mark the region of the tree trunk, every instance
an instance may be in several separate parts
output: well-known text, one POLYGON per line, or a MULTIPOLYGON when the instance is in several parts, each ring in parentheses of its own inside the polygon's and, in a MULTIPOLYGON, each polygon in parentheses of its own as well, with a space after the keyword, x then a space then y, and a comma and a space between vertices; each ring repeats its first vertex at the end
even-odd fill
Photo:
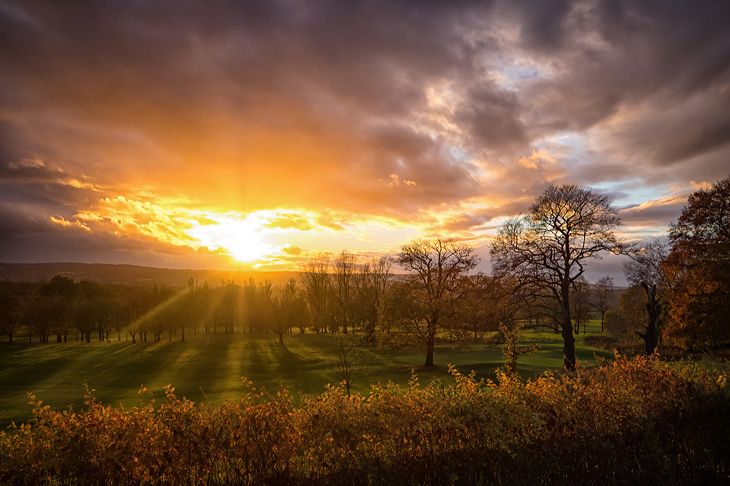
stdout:
POLYGON ((569 288, 567 284, 563 286, 562 292, 562 320, 561 325, 564 344, 563 350, 564 354, 564 367, 570 370, 574 369, 576 361, 575 354, 575 338, 573 334, 569 302, 569 288))
POLYGON ((661 305, 656 298, 656 285, 653 285, 650 290, 648 283, 642 282, 641 285, 646 292, 647 298, 646 308, 648 312, 648 322, 646 328, 646 333, 641 336, 645 339, 645 351, 647 355, 652 355, 656 350, 658 346, 659 334, 658 323, 661 310, 661 305))
POLYGON ((430 330, 428 334, 427 341, 427 349, 425 365, 427 367, 434 367, 434 362, 433 358, 434 354, 435 330, 430 330))
POLYGON ((572 327, 569 321, 566 325, 564 322, 563 327, 562 336, 564 341, 564 345, 563 349, 564 353, 564 366, 570 370, 574 369, 576 361, 575 354, 575 337, 573 336, 572 327))

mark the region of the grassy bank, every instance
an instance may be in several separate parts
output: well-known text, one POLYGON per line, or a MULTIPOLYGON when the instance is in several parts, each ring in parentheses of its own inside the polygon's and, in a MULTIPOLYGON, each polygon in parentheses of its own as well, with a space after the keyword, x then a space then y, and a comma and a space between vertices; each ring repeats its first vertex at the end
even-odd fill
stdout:
MULTIPOLYGON (((0 341, 0 427, 6 427, 11 421, 23 422, 32 417, 26 392, 31 392, 56 410, 62 410, 72 403, 76 408, 83 403, 84 384, 95 390, 95 397, 104 404, 129 408, 148 401, 151 395, 162 396, 164 386, 172 383, 178 396, 197 402, 217 403, 239 398, 245 390, 240 378, 245 376, 257 386, 273 390, 282 385, 293 393, 318 394, 324 391, 326 385, 337 381, 331 370, 336 361, 337 341, 336 336, 319 334, 287 334, 283 348, 274 334, 224 334, 188 335, 183 343, 174 335, 172 341, 137 343, 113 340, 109 342, 30 344, 19 339, 12 345, 0 341), (149 391, 139 395, 142 385, 149 391)), ((361 357, 364 367, 362 375, 354 384, 353 392, 367 393, 373 384, 390 382, 406 384, 414 367, 423 383, 435 376, 448 381, 447 365, 451 364, 464 373, 474 370, 479 378, 495 379, 494 370, 504 363, 501 348, 485 349, 484 344, 473 344, 467 347, 437 346, 435 357, 437 370, 422 370, 424 353, 417 350, 386 351, 373 346, 365 347, 361 357)), ((549 369, 559 369, 562 365, 562 341, 558 335, 547 333, 525 333, 524 344, 539 343, 542 348, 533 354, 521 357, 518 371, 529 378, 549 369)), ((612 353, 583 346, 584 334, 578 334, 576 343, 578 360, 582 362, 592 361, 594 352, 607 357, 612 353)), ((599 331, 594 324, 589 333, 599 331)))
POLYGON ((298 406, 286 391, 269 394, 249 388, 240 399, 215 406, 181 400, 171 388, 154 404, 123 410, 99 405, 90 395, 81 413, 56 412, 37 402, 32 422, 9 435, 0 432, 0 480, 3 484, 196 485, 460 485, 504 484, 509 485, 559 484, 612 485, 635 484, 727 484, 730 479, 730 450, 726 445, 730 427, 730 403, 726 373, 710 372, 692 364, 678 368, 653 358, 617 358, 601 366, 569 373, 547 374, 526 382, 502 374, 496 383, 481 381, 453 372, 454 387, 412 380, 407 386, 375 387, 369 394, 348 397, 340 387, 331 387, 321 394, 303 397, 298 406))

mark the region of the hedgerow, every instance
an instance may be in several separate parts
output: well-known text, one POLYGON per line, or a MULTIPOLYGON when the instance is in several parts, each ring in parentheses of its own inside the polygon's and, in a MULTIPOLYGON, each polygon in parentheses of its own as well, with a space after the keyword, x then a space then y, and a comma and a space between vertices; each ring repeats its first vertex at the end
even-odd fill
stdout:
POLYGON ((568 373, 547 373, 531 381, 500 373, 497 382, 477 380, 451 369, 456 384, 447 386, 436 381, 423 387, 414 376, 408 386, 377 386, 367 395, 348 396, 341 387, 329 387, 322 395, 302 397, 296 407, 286 389, 273 393, 255 389, 250 382, 248 392, 238 401, 214 406, 177 398, 169 386, 164 401, 126 410, 100 405, 89 391, 83 411, 54 411, 31 395, 35 419, 0 435, 0 480, 3 484, 216 485, 292 484, 296 485, 507 484, 673 484, 713 484, 730 482, 730 395, 725 374, 688 365, 668 365, 655 358, 616 358, 597 367, 568 373))

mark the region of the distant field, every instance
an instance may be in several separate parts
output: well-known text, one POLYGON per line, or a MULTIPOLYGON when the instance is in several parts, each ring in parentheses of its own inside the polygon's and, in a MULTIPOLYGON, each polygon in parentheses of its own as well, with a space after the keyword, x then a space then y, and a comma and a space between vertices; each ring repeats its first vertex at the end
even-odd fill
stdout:
MULTIPOLYGON (((214 403, 239 398, 246 390, 240 378, 244 376, 259 387, 275 390, 281 385, 293 392, 316 394, 322 392, 327 384, 337 382, 331 370, 336 361, 337 338, 331 335, 295 334, 285 336, 286 347, 280 346, 274 334, 224 334, 187 336, 187 341, 135 343, 112 340, 113 342, 29 344, 21 339, 12 345, 0 341, 0 427, 28 420, 31 416, 26 392, 31 392, 55 409, 61 410, 72 404, 77 409, 83 404, 84 384, 95 390, 94 394, 103 404, 122 405, 127 408, 147 403, 151 397, 164 399, 163 387, 172 383, 178 397, 214 403), (147 389, 146 393, 139 395, 141 385, 147 389)), ((468 350, 439 345, 435 351, 436 370, 423 370, 424 353, 420 351, 387 352, 372 346, 366 347, 361 359, 365 365, 363 373, 353 387, 353 392, 366 393, 372 384, 389 382, 406 384, 414 367, 422 383, 436 377, 448 382, 447 365, 451 364, 464 373, 474 370, 479 377, 493 379, 495 369, 503 364, 504 358, 500 348, 488 350, 481 344, 472 344, 468 350)), ((548 333, 527 333, 524 344, 538 342, 542 348, 533 354, 521 357, 518 371, 524 376, 534 376, 548 369, 562 368, 562 341, 559 335, 548 333)), ((584 333, 577 336, 576 351, 578 360, 586 364, 594 360, 594 353, 610 358, 611 352, 595 350, 583 346, 584 333)), ((589 327, 589 333, 600 331, 595 324, 589 327)))

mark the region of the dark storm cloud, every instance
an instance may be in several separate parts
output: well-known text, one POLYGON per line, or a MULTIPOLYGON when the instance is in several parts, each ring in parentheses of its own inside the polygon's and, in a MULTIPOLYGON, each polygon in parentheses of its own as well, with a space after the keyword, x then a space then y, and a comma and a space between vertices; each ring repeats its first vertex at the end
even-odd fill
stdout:
MULTIPOLYGON (((68 221, 103 198, 148 191, 188 196, 204 206, 248 210, 292 207, 352 214, 361 220, 383 216, 410 223, 429 210, 458 206, 466 199, 489 197, 490 219, 521 210, 550 182, 614 182, 626 191, 632 177, 637 183, 687 186, 730 172, 730 4, 726 1, 607 1, 533 0, 481 2, 332 2, 300 1, 198 2, 57 2, 0 0, 0 181, 5 185, 0 200, 14 215, 8 226, 23 232, 22 221, 49 224, 50 216, 68 221), (584 138, 591 148, 578 153, 567 141, 562 148, 553 140, 567 133, 584 138), (545 157, 527 157, 544 148, 545 157)), ((459 210, 443 230, 476 229, 485 222, 478 208, 469 214, 459 210)))

